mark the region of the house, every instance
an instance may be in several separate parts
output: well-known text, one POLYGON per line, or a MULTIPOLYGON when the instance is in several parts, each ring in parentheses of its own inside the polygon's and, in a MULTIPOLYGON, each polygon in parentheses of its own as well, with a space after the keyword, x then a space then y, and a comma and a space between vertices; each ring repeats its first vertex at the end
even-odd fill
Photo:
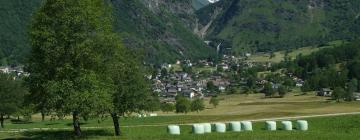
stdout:
POLYGON ((229 68, 230 67, 226 64, 220 64, 216 66, 218 67, 216 68, 222 68, 224 70, 228 70, 229 68))
POLYGON ((356 92, 353 94, 356 101, 360 101, 360 93, 358 92, 356 92))
POLYGON ((329 88, 322 88, 321 90, 317 92, 317 96, 321 96, 330 97, 331 96, 333 91, 329 88))
POLYGON ((177 88, 169 88, 167 91, 167 95, 166 93, 167 97, 176 97, 177 96, 177 92, 178 92, 177 88))
POLYGON ((219 90, 222 92, 224 92, 226 89, 226 87, 224 86, 219 86, 219 90))
POLYGON ((0 71, 3 73, 10 73, 10 71, 8 67, 0 67, 0 71))
POLYGON ((191 99, 195 97, 195 92, 192 90, 186 90, 184 91, 183 92, 183 96, 186 97, 187 97, 191 99))

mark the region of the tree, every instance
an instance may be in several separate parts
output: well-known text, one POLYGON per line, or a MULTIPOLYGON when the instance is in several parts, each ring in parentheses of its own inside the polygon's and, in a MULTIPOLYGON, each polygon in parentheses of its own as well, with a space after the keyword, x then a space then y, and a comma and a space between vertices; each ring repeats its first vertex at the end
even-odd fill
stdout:
POLYGON ((0 124, 1 128, 4 128, 4 116, 6 115, 10 115, 14 113, 15 113, 21 109, 23 102, 24 96, 26 93, 26 91, 22 85, 20 80, 14 80, 12 76, 4 73, 0 73, 0 124))
POLYGON ((190 107, 191 104, 189 100, 184 97, 178 97, 176 101, 176 113, 185 113, 185 114, 189 112, 191 108, 190 109, 191 105, 190 107))
POLYGON ((288 90, 285 86, 281 86, 278 88, 278 92, 281 98, 282 97, 283 97, 287 94, 288 90))
POLYGON ((157 98, 151 95, 150 86, 149 82, 145 78, 143 74, 144 69, 140 62, 140 58, 136 57, 140 55, 133 54, 136 52, 131 51, 127 51, 123 50, 124 54, 118 55, 120 56, 119 60, 123 60, 120 62, 114 61, 112 69, 112 79, 115 89, 114 93, 112 95, 113 102, 113 107, 111 113, 114 125, 115 131, 115 135, 120 135, 119 116, 124 116, 131 113, 135 112, 139 113, 143 111, 149 111, 158 110, 152 105, 159 106, 157 98))
POLYGON ((197 112, 201 111, 205 109, 204 101, 201 99, 195 99, 195 100, 191 102, 191 111, 196 111, 197 112))
POLYGON ((305 81, 304 85, 301 87, 301 91, 303 92, 307 92, 311 91, 311 89, 310 85, 308 81, 305 81))
POLYGON ((250 76, 247 80, 247 84, 246 85, 251 89, 255 88, 256 84, 256 79, 252 76, 250 76))
POLYGON ((354 92, 356 92, 358 84, 357 82, 359 81, 357 79, 353 79, 348 83, 348 87, 346 92, 344 96, 344 99, 347 101, 353 101, 354 99, 354 92))
POLYGON ((211 100, 210 98, 209 104, 212 104, 214 107, 215 108, 219 105, 219 101, 218 97, 211 97, 211 100))
POLYGON ((275 92, 275 90, 273 88, 271 83, 269 82, 265 84, 264 89, 265 96, 272 96, 275 92))
POLYGON ((233 94, 237 93, 236 87, 232 86, 229 86, 231 87, 227 88, 227 94, 233 94))
POLYGON ((109 75, 113 73, 108 71, 109 65, 113 60, 113 56, 117 54, 120 47, 118 40, 113 30, 110 8, 103 0, 83 0, 79 1, 69 0, 47 0, 43 4, 33 18, 30 31, 30 38, 32 50, 25 70, 30 73, 27 82, 32 96, 37 97, 42 96, 47 99, 34 100, 34 104, 44 104, 46 109, 62 114, 72 114, 74 131, 77 136, 81 136, 79 116, 84 116, 104 114, 111 106, 111 93, 115 91, 109 75))
POLYGON ((341 100, 342 96, 343 98, 346 92, 342 87, 336 87, 332 94, 332 99, 337 100, 335 101, 340 102, 340 98, 341 100))
POLYGON ((213 81, 209 81, 208 83, 207 81, 207 90, 209 90, 211 92, 218 93, 219 92, 218 88, 214 85, 213 81))
POLYGON ((162 78, 166 77, 168 73, 167 69, 163 68, 161 70, 161 78, 162 78))
POLYGON ((165 103, 161 104, 161 110, 166 113, 171 112, 173 112, 175 110, 175 106, 173 104, 169 103, 165 103))

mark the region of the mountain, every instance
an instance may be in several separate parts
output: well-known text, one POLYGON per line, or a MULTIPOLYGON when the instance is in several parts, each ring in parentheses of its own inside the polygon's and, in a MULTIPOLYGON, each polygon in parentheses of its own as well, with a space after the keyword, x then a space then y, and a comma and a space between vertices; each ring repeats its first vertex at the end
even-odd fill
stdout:
MULTIPOLYGON (((184 0, 180 1, 172 0, 108 0, 113 7, 114 19, 114 26, 116 31, 122 36, 125 46, 136 49, 139 52, 144 52, 146 62, 158 64, 166 62, 174 62, 178 59, 200 59, 207 58, 211 55, 215 54, 213 50, 207 46, 200 38, 193 34, 192 28, 195 26, 196 18, 195 11, 192 7, 191 0, 184 0)), ((29 1, 17 0, 2 0, 0 4, 0 53, 1 65, 20 64, 24 62, 24 58, 30 51, 29 42, 27 39, 27 30, 31 20, 31 16, 40 5, 43 0, 33 0, 29 1)))
POLYGON ((40 0, 22 1, 24 0, 0 0, 0 65, 18 64, 24 61, 24 57, 30 50, 29 44, 26 36, 32 13, 33 13, 40 3, 40 0))
POLYGON ((359 37, 360 33, 360 0, 260 0, 226 0, 204 7, 196 12, 200 26, 210 26, 202 33, 204 38, 214 41, 218 43, 223 42, 224 47, 231 47, 233 53, 238 54, 248 51, 272 51, 280 49, 286 49, 324 43, 333 40, 353 39, 359 37))
POLYGON ((184 0, 180 1, 174 0, 112 0, 111 2, 114 7, 114 12, 116 19, 115 27, 119 33, 123 36, 125 45, 132 47, 143 48, 146 54, 145 58, 149 61, 155 63, 170 62, 174 62, 178 59, 184 58, 189 59, 195 59, 206 58, 215 53, 212 48, 207 47, 205 43, 190 30, 194 25, 196 16, 194 15, 194 11, 191 6, 191 0, 184 0))
POLYGON ((217 2, 221 0, 192 0, 192 5, 194 9, 198 10, 209 5, 210 4, 216 3, 217 2))

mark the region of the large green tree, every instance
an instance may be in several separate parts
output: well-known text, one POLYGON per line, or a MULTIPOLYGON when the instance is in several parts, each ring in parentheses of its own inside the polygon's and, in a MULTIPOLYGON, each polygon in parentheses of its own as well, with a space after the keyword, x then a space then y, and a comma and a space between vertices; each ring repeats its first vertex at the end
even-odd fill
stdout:
POLYGON ((63 114, 72 114, 74 131, 77 136, 81 135, 80 123, 79 116, 85 116, 103 114, 111 108, 111 95, 114 91, 112 81, 109 75, 111 74, 108 69, 112 63, 115 55, 121 46, 116 44, 117 39, 113 32, 111 14, 108 4, 101 0, 46 0, 34 16, 31 26, 30 33, 30 38, 32 50, 26 69, 30 74, 27 81, 31 93, 35 98, 40 97, 39 100, 35 99, 34 103, 42 108, 63 114))
POLYGON ((24 96, 27 92, 22 85, 20 80, 15 80, 13 75, 6 74, 4 73, 0 73, 0 124, 1 128, 4 128, 4 116, 6 115, 10 115, 17 112, 22 106, 23 102, 24 96))
POLYGON ((158 99, 150 94, 151 92, 148 81, 145 79, 144 72, 144 68, 140 64, 139 58, 137 58, 137 55, 131 52, 126 52, 128 53, 121 55, 125 58, 119 60, 125 60, 122 62, 115 62, 111 72, 112 73, 112 80, 114 81, 115 91, 112 95, 113 102, 113 107, 111 114, 113 120, 115 131, 115 135, 120 135, 119 116, 124 116, 130 114, 134 112, 139 113, 143 111, 153 111, 158 109, 159 103, 158 99))

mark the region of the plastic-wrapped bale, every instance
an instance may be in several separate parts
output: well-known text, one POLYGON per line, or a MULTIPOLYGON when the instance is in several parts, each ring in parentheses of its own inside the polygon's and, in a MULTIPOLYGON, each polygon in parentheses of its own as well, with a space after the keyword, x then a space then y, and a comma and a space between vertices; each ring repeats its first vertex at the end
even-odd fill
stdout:
POLYGON ((223 123, 216 123, 215 126, 216 132, 223 133, 227 132, 226 131, 226 125, 223 123))
POLYGON ((266 130, 273 131, 277 130, 276 129, 276 122, 274 121, 267 121, 265 122, 266 126, 265 125, 266 129, 266 130))
POLYGON ((282 122, 283 130, 291 131, 292 129, 292 122, 290 121, 282 121, 281 124, 282 122))
POLYGON ((193 133, 196 134, 204 134, 205 133, 204 130, 204 126, 201 124, 193 124, 192 129, 193 133))
POLYGON ((204 126, 204 133, 211 133, 212 129, 211 128, 211 124, 209 123, 205 123, 201 124, 204 126))
POLYGON ((155 117, 158 116, 156 113, 152 113, 148 115, 151 117, 155 117))
POLYGON ((297 128, 298 130, 307 131, 308 129, 308 122, 305 120, 297 120, 297 128))
POLYGON ((242 130, 247 131, 252 131, 252 122, 248 121, 243 121, 242 120, 241 125, 242 130))
POLYGON ((180 127, 177 125, 169 125, 167 131, 168 129, 168 133, 172 135, 180 135, 180 127))
POLYGON ((241 130, 241 123, 239 122, 231 122, 229 123, 231 131, 238 132, 242 131, 241 130))

